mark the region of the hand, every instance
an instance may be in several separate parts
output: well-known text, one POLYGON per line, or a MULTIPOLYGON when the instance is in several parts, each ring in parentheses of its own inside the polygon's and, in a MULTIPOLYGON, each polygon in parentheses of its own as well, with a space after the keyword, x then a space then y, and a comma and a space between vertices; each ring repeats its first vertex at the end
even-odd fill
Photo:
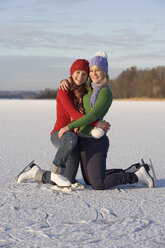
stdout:
POLYGON ((76 133, 77 134, 79 130, 79 128, 74 128, 74 133, 76 133))
POLYGON ((72 81, 72 80, 70 77, 67 79, 62 80, 60 84, 59 89, 61 89, 65 91, 71 90, 70 89, 70 84, 72 81))
POLYGON ((111 127, 110 123, 105 121, 106 120, 102 120, 98 122, 97 125, 98 128, 101 128, 106 132, 111 129, 109 128, 111 127))
POLYGON ((65 80, 62 80, 60 84, 59 89, 61 89, 65 91, 68 91, 69 89, 68 80, 64 79, 65 80))
POLYGON ((58 133, 58 136, 60 140, 62 136, 65 132, 66 132, 70 130, 67 126, 62 128, 61 128, 58 133))

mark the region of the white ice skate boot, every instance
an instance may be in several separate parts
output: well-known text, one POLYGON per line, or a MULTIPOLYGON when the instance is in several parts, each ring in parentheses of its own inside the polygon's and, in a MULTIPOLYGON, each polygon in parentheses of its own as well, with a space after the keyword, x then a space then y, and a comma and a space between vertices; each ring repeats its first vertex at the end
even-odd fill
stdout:
POLYGON ((126 169, 125 168, 125 172, 134 173, 141 167, 141 164, 139 163, 135 164, 134 164, 129 167, 126 169))
POLYGON ((141 182, 147 185, 148 185, 149 188, 153 188, 155 185, 154 186, 154 181, 150 174, 149 175, 149 170, 145 170, 147 169, 142 165, 135 173, 135 174, 137 177, 139 182, 141 182))
POLYGON ((27 180, 35 179, 37 172, 42 171, 39 166, 38 167, 35 163, 34 165, 34 161, 33 161, 23 169, 15 179, 16 182, 18 183, 22 183, 26 181, 27 180))
POLYGON ((67 178, 60 174, 58 174, 51 172, 51 181, 52 181, 56 184, 61 187, 70 187, 71 185, 71 183, 67 178))
MULTIPOLYGON (((141 164, 139 163, 137 163, 132 165, 126 169, 125 168, 125 172, 134 173, 141 167, 141 164)), ((149 170, 150 169, 148 164, 142 163, 142 164, 145 168, 148 172, 149 170)))
POLYGON ((50 167, 51 175, 51 181, 52 181, 56 184, 61 187, 69 187, 71 186, 71 182, 65 177, 63 176, 64 174, 65 168, 63 168, 56 166, 53 162, 50 167))

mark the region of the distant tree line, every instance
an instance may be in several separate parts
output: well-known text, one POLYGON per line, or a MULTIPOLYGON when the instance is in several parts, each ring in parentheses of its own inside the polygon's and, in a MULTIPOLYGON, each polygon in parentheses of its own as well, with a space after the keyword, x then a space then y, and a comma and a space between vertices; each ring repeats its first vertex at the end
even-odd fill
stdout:
MULTIPOLYGON (((113 95, 115 99, 141 98, 165 98, 165 68, 164 66, 160 66, 156 68, 150 69, 139 70, 135 66, 124 71, 115 79, 110 81, 111 85, 111 88, 113 95)), ((40 91, 40 92, 36 98, 39 99, 55 99, 57 94, 58 89, 53 90, 48 88, 43 91, 40 91)))
POLYGON ((22 91, 17 90, 15 91, 0 91, 0 99, 33 99, 37 97, 38 93, 39 92, 31 91, 22 91))
POLYGON ((39 91, 41 92, 36 96, 36 99, 56 99, 56 97, 58 89, 53 90, 49 88, 47 88, 43 91, 39 91))
POLYGON ((125 98, 165 98, 165 67, 163 66, 159 66, 159 67, 148 70, 147 69, 143 70, 139 70, 138 71, 136 67, 131 67, 131 68, 124 71, 114 80, 111 80, 111 89, 113 93, 114 98, 118 99, 125 98))
MULTIPOLYGON (((111 81, 111 88, 113 95, 115 99, 141 98, 165 98, 165 66, 161 66, 151 69, 139 70, 135 66, 124 71, 115 79, 111 81)), ((58 89, 54 89, 46 88, 45 90, 39 91, 0 91, 0 98, 7 98, 11 99, 15 98, 22 99, 56 99, 58 89)))

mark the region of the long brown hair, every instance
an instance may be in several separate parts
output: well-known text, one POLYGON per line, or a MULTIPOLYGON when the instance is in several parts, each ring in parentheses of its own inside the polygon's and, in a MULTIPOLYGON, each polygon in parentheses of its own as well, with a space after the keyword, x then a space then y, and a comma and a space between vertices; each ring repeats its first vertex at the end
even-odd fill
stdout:
POLYGON ((75 84, 72 78, 73 77, 70 77, 71 81, 70 88, 74 95, 75 96, 74 101, 74 105, 77 110, 82 113, 84 113, 83 100, 83 96, 88 92, 86 83, 83 84, 79 86, 75 84))

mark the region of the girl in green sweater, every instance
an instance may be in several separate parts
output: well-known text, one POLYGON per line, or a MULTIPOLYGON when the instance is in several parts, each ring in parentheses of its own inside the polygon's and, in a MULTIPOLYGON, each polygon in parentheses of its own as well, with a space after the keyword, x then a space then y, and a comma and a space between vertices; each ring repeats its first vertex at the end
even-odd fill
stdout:
POLYGON ((102 120, 108 111, 111 105, 113 96, 109 87, 108 66, 107 55, 103 52, 98 52, 91 60, 89 64, 89 74, 91 81, 91 89, 83 98, 83 104, 85 112, 85 115, 79 119, 70 123, 70 124, 65 127, 61 128, 58 134, 60 139, 64 133, 71 130, 75 128, 79 128, 78 137, 79 135, 79 144, 81 156, 81 168, 83 177, 86 184, 90 185, 96 190, 102 190, 110 188, 115 186, 129 183, 130 184, 137 183, 139 180, 148 185, 149 188, 154 187, 154 181, 149 172, 149 166, 146 164, 135 164, 125 170, 121 169, 112 169, 106 170, 106 159, 109 147, 109 140, 105 133, 101 138, 95 140, 92 136, 92 129, 89 124, 94 121, 98 119, 102 120))

